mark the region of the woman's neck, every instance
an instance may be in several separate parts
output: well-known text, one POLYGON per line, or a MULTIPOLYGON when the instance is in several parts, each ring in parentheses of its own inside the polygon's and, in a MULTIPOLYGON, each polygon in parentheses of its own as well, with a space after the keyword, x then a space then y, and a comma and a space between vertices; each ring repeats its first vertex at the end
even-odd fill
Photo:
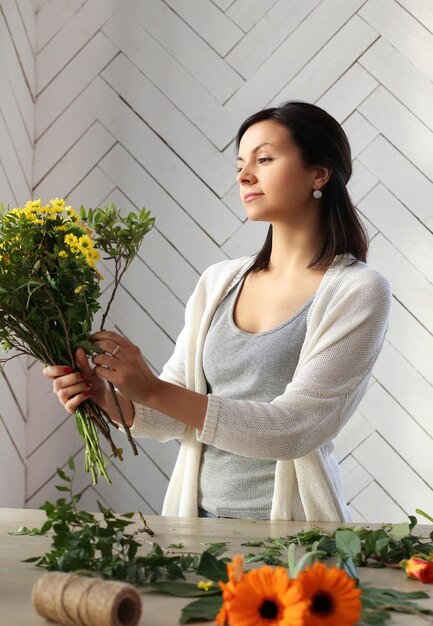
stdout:
POLYGON ((269 271, 277 275, 284 275, 297 273, 305 271, 311 261, 317 254, 321 248, 323 243, 322 235, 317 228, 313 233, 311 228, 291 228, 287 225, 273 224, 272 247, 269 266, 269 271))

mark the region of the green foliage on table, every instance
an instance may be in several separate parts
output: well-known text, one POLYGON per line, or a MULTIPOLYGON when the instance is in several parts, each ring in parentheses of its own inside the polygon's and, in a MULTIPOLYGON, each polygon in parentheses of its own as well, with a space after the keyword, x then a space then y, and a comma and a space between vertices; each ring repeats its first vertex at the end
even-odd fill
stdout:
MULTIPOLYGON (((72 484, 74 478, 58 467, 57 472, 64 484, 55 487, 70 498, 60 498, 54 503, 47 502, 39 508, 45 511, 47 519, 40 528, 21 528, 12 535, 42 535, 52 533, 51 549, 44 555, 25 560, 49 570, 86 573, 138 585, 147 585, 158 592, 178 597, 197 598, 182 610, 180 623, 184 624, 198 620, 213 621, 222 604, 221 591, 217 583, 227 581, 227 564, 230 560, 225 554, 228 549, 228 542, 207 543, 202 554, 184 552, 174 553, 171 548, 179 549, 184 547, 182 543, 171 544, 166 550, 154 541, 146 555, 138 554, 143 544, 137 539, 141 531, 129 532, 129 526, 133 524, 133 513, 117 515, 99 503, 101 517, 76 509, 81 495, 73 493, 72 484), (193 574, 213 583, 205 589, 185 580, 185 574, 193 574)), ((398 562, 416 554, 429 554, 433 552, 433 530, 430 540, 411 534, 418 520, 411 516, 409 523, 384 525, 381 529, 371 530, 365 527, 339 528, 332 534, 315 528, 284 537, 246 541, 243 546, 263 549, 249 554, 245 558, 246 563, 261 563, 286 567, 293 574, 306 565, 308 560, 335 558, 338 566, 345 569, 349 575, 358 580, 356 566, 398 566, 398 562), (296 563, 294 553, 296 546, 304 547, 307 553, 296 563)), ((424 591, 405 592, 361 586, 362 614, 358 626, 385 625, 394 612, 426 617, 433 615, 433 611, 424 608, 413 601, 429 597, 424 591)), ((75 473, 74 461, 70 458, 67 465, 75 473)))
POLYGON ((304 546, 307 551, 318 550, 324 552, 326 557, 337 557, 342 564, 351 559, 354 565, 362 567, 367 566, 373 567, 398 566, 400 561, 416 555, 428 555, 433 553, 433 530, 428 539, 420 537, 411 533, 417 523, 417 518, 410 516, 410 523, 392 524, 385 524, 382 528, 373 530, 360 525, 350 528, 338 528, 334 533, 330 534, 317 528, 299 532, 295 535, 279 538, 269 538, 265 540, 249 541, 241 544, 250 547, 262 548, 264 550, 248 553, 245 558, 246 562, 262 562, 272 565, 285 565, 284 557, 290 544, 304 546))
MULTIPOLYGON (((55 503, 47 502, 40 507, 45 512, 47 519, 40 529, 23 527, 11 534, 20 535, 44 535, 51 530, 52 536, 51 549, 44 555, 25 560, 51 571, 73 572, 78 571, 91 573, 102 577, 126 582, 137 585, 161 579, 172 580, 184 578, 184 572, 195 572, 200 562, 200 556, 191 554, 174 555, 164 550, 157 543, 153 543, 150 551, 145 556, 137 555, 137 550, 142 544, 137 541, 138 534, 128 532, 128 527, 134 523, 134 513, 116 515, 110 510, 98 503, 102 519, 97 518, 89 512, 77 510, 76 506, 82 495, 72 493, 72 478, 59 468, 57 473, 66 484, 57 486, 58 490, 69 495, 69 500, 60 497, 55 503)), ((73 460, 69 459, 70 468, 75 471, 73 460)))

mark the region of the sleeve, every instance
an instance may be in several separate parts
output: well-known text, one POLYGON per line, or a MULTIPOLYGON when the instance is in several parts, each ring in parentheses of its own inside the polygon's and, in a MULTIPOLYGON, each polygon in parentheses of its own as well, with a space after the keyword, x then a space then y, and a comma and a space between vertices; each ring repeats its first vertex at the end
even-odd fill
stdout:
MULTIPOLYGON (((154 438, 162 442, 177 438, 182 438, 186 428, 186 424, 172 418, 164 413, 135 402, 133 402, 135 415, 133 425, 130 430, 133 437, 141 437, 154 438)), ((164 366, 159 378, 165 381, 182 387, 186 387, 185 365, 185 340, 186 330, 184 326, 176 341, 175 348, 173 353, 169 360, 164 366)))
POLYGON ((305 354, 301 355, 295 375, 282 394, 269 403, 237 400, 208 395, 208 407, 202 431, 196 436, 200 442, 246 457, 285 460, 300 458, 334 437, 353 413, 365 393, 370 375, 383 344, 388 324, 391 301, 391 290, 386 277, 374 270, 369 270, 363 278, 334 294, 308 342, 305 354))

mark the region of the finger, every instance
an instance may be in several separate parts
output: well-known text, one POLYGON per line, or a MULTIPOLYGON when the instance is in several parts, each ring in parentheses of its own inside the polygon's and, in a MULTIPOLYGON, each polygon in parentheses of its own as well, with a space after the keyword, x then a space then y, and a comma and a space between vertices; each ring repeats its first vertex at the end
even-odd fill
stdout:
POLYGON ((112 353, 119 344, 109 340, 99 340, 95 342, 94 341, 95 347, 96 346, 105 352, 109 354, 113 354, 112 353))
MULTIPOLYGON (((95 368, 95 372, 99 377, 104 379, 118 387, 119 383, 119 377, 117 372, 110 368, 104 367, 97 365, 95 368)), ((111 357, 113 361, 117 360, 115 358, 111 357)))
POLYGON ((55 389, 53 384, 53 392, 57 395, 59 399, 64 405, 71 399, 76 396, 80 394, 85 394, 91 390, 92 386, 90 383, 86 383, 80 382, 79 384, 71 385, 63 388, 55 389))
POLYGON ((43 369, 43 375, 47 378, 52 380, 58 377, 73 373, 74 371, 72 367, 60 365, 51 365, 53 366, 48 366, 43 369))
POLYGON ((83 373, 78 371, 71 374, 66 375, 57 377, 53 380, 53 391, 57 393, 59 390, 74 386, 75 385, 80 385, 84 382, 85 377, 83 373))
POLYGON ((92 335, 92 341, 97 342, 101 341, 108 340, 114 343, 114 344, 118 344, 122 347, 126 347, 131 344, 125 337, 113 331, 102 330, 97 332, 92 335))
POLYGON ((76 411, 77 407, 84 401, 89 399, 91 393, 90 391, 86 391, 70 398, 64 405, 67 411, 72 413, 76 411))
POLYGON ((77 366, 83 374, 85 378, 91 377, 93 373, 93 369, 90 364, 87 356, 85 352, 82 348, 78 348, 75 353, 75 358, 77 366))
MULTIPOLYGON (((112 370, 116 370, 119 365, 119 361, 116 357, 108 353, 100 354, 95 355, 92 359, 93 363, 97 366, 101 366, 112 369, 112 370)), ((95 370, 96 373, 96 367, 95 370)))

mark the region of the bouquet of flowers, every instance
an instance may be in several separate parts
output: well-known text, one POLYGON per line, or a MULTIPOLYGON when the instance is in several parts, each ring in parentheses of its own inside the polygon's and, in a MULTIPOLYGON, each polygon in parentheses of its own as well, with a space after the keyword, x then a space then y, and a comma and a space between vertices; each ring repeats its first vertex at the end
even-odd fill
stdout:
MULTIPOLYGON (((114 263, 114 278, 112 292, 102 319, 102 329, 117 288, 124 273, 137 253, 144 236, 155 223, 149 211, 130 212, 125 218, 113 202, 101 208, 87 210, 81 205, 80 215, 62 199, 54 198, 45 206, 38 200, 28 201, 25 206, 10 210, 0 204, 0 347, 5 351, 14 349, 15 355, 26 354, 37 359, 46 365, 65 364, 76 370, 74 355, 77 348, 82 347, 90 356, 97 351, 90 340, 93 318, 100 307, 99 300, 101 275, 95 267, 102 253, 114 263)), ((76 409, 77 428, 86 445, 85 469, 92 472, 93 482, 97 482, 97 475, 103 476, 110 482, 106 469, 108 459, 104 459, 100 446, 97 427, 108 440, 114 457, 121 458, 121 450, 116 447, 110 435, 110 418, 90 398, 76 409)), ((131 436, 118 407, 129 440, 137 453, 131 436)))

